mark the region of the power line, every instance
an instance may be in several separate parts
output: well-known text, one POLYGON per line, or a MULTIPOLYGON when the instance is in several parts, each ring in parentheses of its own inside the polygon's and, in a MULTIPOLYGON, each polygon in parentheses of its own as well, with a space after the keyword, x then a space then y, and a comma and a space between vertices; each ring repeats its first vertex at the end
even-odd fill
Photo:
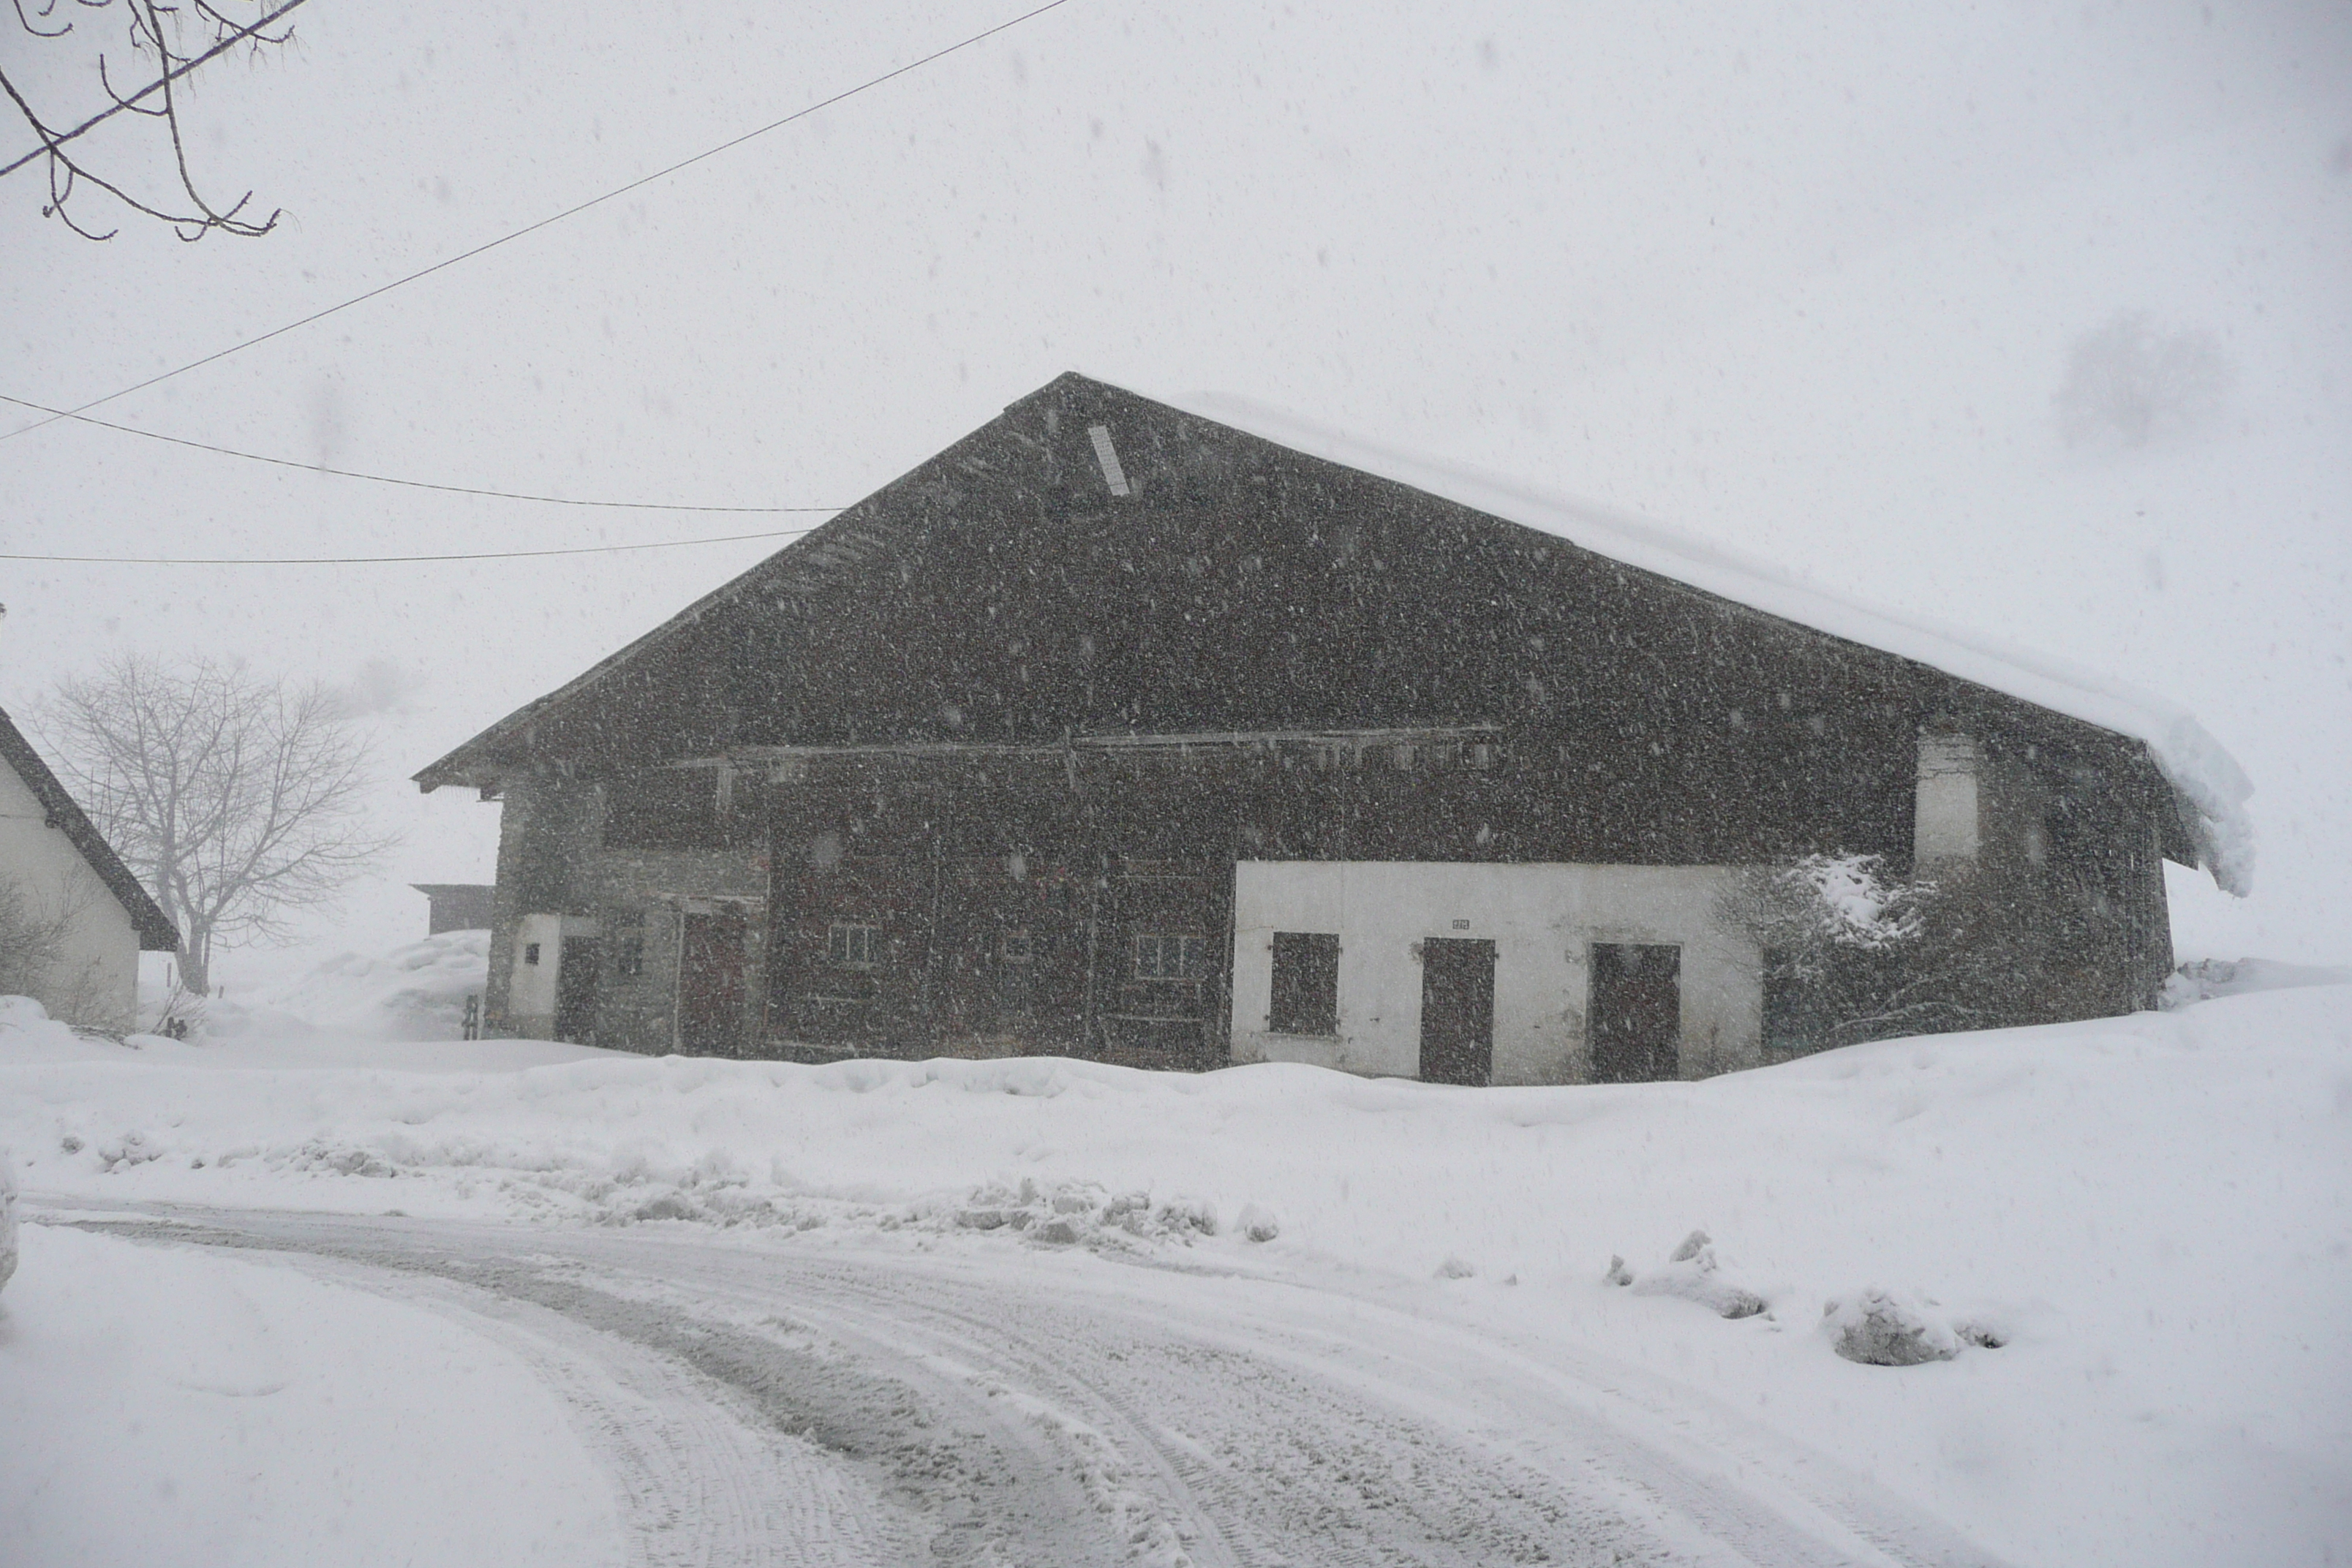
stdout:
POLYGON ((42 563, 163 566, 306 566, 416 563, 502 560, 645 551, 802 536, 815 530, 812 528, 627 544, 572 547, 525 551, 346 557, 275 558, 146 558, 0 552, 0 560, 42 563))
MULTIPOLYGON (((973 46, 1067 4, 1069 0, 1045 0, 1045 4, 745 133, 612 190, 331 306, 66 411, 73 416, 135 393, 324 319, 562 221, 973 46)), ((0 437, 2 442, 45 426, 64 415, 56 415, 0 437)))
POLYGON ((73 411, 58 409, 1 393, 0 401, 87 425, 181 447, 292 469, 440 492, 583 507, 655 510, 759 514, 824 513, 840 510, 838 507, 807 506, 728 506, 577 499, 421 480, 312 464, 219 446, 104 420, 73 411))

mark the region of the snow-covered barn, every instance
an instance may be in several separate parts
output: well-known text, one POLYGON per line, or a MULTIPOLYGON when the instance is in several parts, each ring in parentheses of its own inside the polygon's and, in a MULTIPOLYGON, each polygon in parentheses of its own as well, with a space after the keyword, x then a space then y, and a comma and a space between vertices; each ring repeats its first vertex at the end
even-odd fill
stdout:
POLYGON ((2162 862, 2201 865, 2242 888, 2250 857, 2242 776, 2193 721, 2157 702, 1846 605, 1652 527, 1376 452, 1236 405, 1175 406, 1070 374, 416 775, 423 789, 465 784, 504 802, 486 1021, 492 1029, 646 1050, 803 1057, 1056 1052, 1179 1067, 1276 1058, 1472 1083, 1706 1076, 1861 1032, 2111 1015, 2151 1005, 2171 963, 2162 862), (1937 969, 1914 976, 1900 1016, 1830 1018, 1741 909, 1746 879, 1821 856, 1870 856, 1885 875, 1968 894, 1937 969))
POLYGON ((179 932, 5 711, 0 710, 0 993, 20 987, 56 1018, 94 1028, 121 1031, 135 1027, 138 955, 142 951, 176 952, 179 932))

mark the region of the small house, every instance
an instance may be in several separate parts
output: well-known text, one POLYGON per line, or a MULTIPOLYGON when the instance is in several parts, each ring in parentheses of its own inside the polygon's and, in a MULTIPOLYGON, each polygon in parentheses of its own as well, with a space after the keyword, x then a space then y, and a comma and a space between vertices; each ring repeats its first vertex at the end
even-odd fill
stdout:
POLYGON ((412 889, 428 899, 428 936, 454 931, 488 930, 492 922, 494 884, 411 884, 412 889))
POLYGON ((136 1027, 139 955, 142 951, 177 952, 179 932, 5 711, 0 711, 0 993, 29 994, 55 1018, 97 1029, 123 1033, 136 1027))

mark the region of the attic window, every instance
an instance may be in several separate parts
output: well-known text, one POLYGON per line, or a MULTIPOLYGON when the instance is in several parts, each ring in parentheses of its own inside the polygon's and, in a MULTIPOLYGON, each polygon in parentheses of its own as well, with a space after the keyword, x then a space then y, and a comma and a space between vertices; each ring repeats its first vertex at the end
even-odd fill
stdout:
POLYGON ((1088 431, 1100 468, 1110 493, 1115 496, 1123 497, 1129 495, 1131 491, 1108 427, 1103 425, 1092 425, 1088 431))
POLYGON ((872 968, 877 960, 878 928, 858 923, 833 923, 828 928, 827 954, 828 962, 836 966, 856 969, 872 968))
POLYGON ((1145 932, 1134 937, 1135 975, 1139 980, 1200 980, 1208 971, 1208 944, 1205 936, 1183 933, 1145 932))

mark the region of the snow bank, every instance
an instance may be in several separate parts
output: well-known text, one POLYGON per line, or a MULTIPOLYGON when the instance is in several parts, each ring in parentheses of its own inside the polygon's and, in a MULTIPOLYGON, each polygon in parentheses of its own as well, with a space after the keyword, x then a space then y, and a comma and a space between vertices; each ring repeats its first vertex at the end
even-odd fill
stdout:
POLYGON ((2181 802, 2201 862, 2224 889, 2242 897, 2251 890, 2254 859, 2253 830, 2246 805, 2253 787, 2230 753, 2186 711, 2170 702, 2076 666, 1951 628, 1853 603, 1773 567, 1634 515, 1552 494, 1523 483, 1358 441, 1294 415, 1228 395, 1199 394, 1168 401, 1187 412, 1308 455, 1374 474, 1559 537, 1599 553, 1800 624, 1897 655, 2144 742, 2181 802))
POLYGON ((0 1289, 4 1289, 14 1275, 17 1266, 19 1245, 16 1208, 17 1196, 15 1177, 16 1160, 5 1146, 0 1146, 0 1289))
POLYGON ((437 1046, 471 1070, 269 1068, 258 1046, 116 1052, 116 1059, 29 1059, 1 1029, 0 1140, 16 1147, 28 1188, 79 1195, 616 1225, 703 1224, 769 1247, 898 1246, 961 1249, 1009 1267, 1072 1246, 1382 1291, 1672 1378, 1862 1468, 2016 1560, 2145 1565, 2319 1559, 2318 1543, 2352 1535, 2352 1338, 2326 1331, 2352 1300, 2352 1205, 2342 1179, 2352 1102, 2352 988, 2268 990, 2119 1020, 1877 1043, 1698 1083, 1468 1091, 1268 1063, 1195 1078, 1054 1059, 798 1065, 593 1054, 538 1066, 499 1055, 515 1042, 437 1046), (1956 1347, 1953 1358, 1865 1365, 1838 1353, 1845 1325, 1877 1301, 1881 1340, 1956 1347), (1633 1257, 1655 1294, 1603 1281, 1612 1254, 1633 1257))
POLYGON ((572 1434, 565 1410, 517 1355, 426 1310, 316 1281, 288 1268, 31 1225, 24 1234, 24 1266, 0 1319, 0 1562, 20 1568, 138 1563, 142 1568, 278 1568, 597 1564, 619 1561, 618 1531, 605 1481, 572 1434))
POLYGON ((456 1040, 462 1037, 466 998, 482 994, 487 982, 488 933, 482 930, 439 932, 380 958, 347 952, 323 962, 299 980, 233 1005, 208 1003, 205 1011, 204 1032, 215 1038, 260 1034, 287 1034, 306 1027, 343 1037, 379 1040, 456 1040))
POLYGON ((2352 969, 2293 964, 2251 957, 2234 961, 2206 959, 2183 963, 2177 973, 2168 978, 2164 992, 2164 1005, 2173 1007, 2221 997, 2248 994, 2263 991, 2309 986, 2352 984, 2352 969))

